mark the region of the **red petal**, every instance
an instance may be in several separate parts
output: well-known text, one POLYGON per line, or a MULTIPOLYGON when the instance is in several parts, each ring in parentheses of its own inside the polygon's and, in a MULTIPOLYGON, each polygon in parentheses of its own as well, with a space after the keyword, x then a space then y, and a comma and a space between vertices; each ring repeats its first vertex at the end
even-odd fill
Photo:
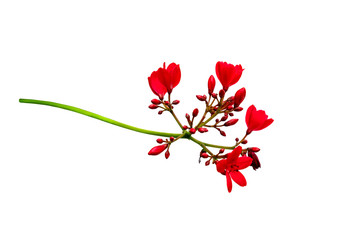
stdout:
POLYGON ((149 85, 154 94, 157 95, 160 99, 164 99, 163 98, 167 90, 165 86, 164 86, 160 80, 159 73, 159 69, 158 71, 154 71, 148 79, 149 85))
POLYGON ((252 105, 247 109, 246 116, 246 123, 249 129, 249 127, 251 120, 252 114, 255 110, 256 112, 256 109, 254 105, 252 105))
POLYGON ((169 78, 171 89, 175 88, 179 83, 181 78, 181 73, 179 65, 174 63, 172 63, 167 67, 167 71, 169 74, 169 78))
POLYGON ((243 156, 245 157, 241 157, 237 159, 235 164, 236 164, 238 169, 236 170, 241 170, 246 168, 250 166, 253 160, 251 157, 243 156))
POLYGON ((229 171, 226 171, 226 177, 228 192, 230 193, 232 190, 232 182, 231 178, 229 174, 229 171))
POLYGON ((217 161, 216 164, 217 171, 222 174, 225 174, 226 170, 227 160, 219 160, 221 161, 217 161))
POLYGON ((267 119, 264 123, 258 130, 261 130, 267 127, 271 124, 272 124, 274 120, 272 119, 267 119))
POLYGON ((237 171, 232 171, 230 174, 230 175, 234 182, 235 182, 239 185, 243 187, 247 185, 247 184, 246 180, 244 176, 241 172, 237 171))
POLYGON ((229 165, 233 163, 234 161, 238 159, 238 158, 242 152, 242 148, 243 147, 239 146, 235 148, 232 152, 228 153, 227 158, 227 162, 229 165))
POLYGON ((231 63, 230 66, 231 64, 232 78, 230 82, 230 86, 236 84, 239 80, 241 76, 244 69, 243 69, 241 65, 239 65, 233 66, 231 63))

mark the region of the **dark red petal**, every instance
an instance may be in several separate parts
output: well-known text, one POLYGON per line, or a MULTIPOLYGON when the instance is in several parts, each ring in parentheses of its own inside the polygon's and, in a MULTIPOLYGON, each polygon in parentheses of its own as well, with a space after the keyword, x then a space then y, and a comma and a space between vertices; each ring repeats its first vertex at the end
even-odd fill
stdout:
POLYGON ((160 80, 159 76, 159 72, 158 71, 154 71, 148 79, 149 85, 154 94, 158 96, 162 100, 167 90, 165 86, 164 86, 160 80))
POLYGON ((241 172, 237 171, 233 171, 229 173, 231 174, 230 175, 233 181, 237 183, 239 185, 243 187, 247 185, 247 184, 246 180, 244 176, 241 172))
POLYGON ((230 171, 226 171, 226 175, 227 187, 229 194, 232 190, 232 182, 229 172, 230 171))

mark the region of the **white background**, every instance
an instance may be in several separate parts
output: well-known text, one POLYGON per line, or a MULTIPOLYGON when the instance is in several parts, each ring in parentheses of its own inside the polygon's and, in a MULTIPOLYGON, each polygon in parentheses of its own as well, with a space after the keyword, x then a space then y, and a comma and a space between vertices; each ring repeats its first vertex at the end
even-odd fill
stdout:
MULTIPOLYGON (((307 239, 359 239, 359 166, 359 70, 359 9, 354 1, 70 1, 0 1, 0 115, 0 239, 307 239), (19 98, 31 98, 58 102, 75 106, 136 126, 160 131, 177 132, 179 128, 167 113, 161 116, 147 108, 153 96, 146 78, 164 62, 181 64, 182 78, 172 97, 182 101, 175 109, 183 122, 185 113, 196 107, 203 108, 194 95, 207 93, 207 78, 214 73, 217 60, 243 65, 245 70, 241 80, 228 91, 233 94, 241 87, 247 87, 247 96, 242 106, 246 108, 252 104, 268 113, 275 121, 270 127, 249 136, 249 146, 260 147, 259 157, 263 167, 255 172, 250 168, 242 171, 249 182, 245 189, 235 185, 231 194, 227 193, 225 177, 217 172, 214 165, 207 167, 197 162, 200 148, 190 141, 182 140, 172 146, 170 160, 162 156, 147 156, 149 149, 156 145, 155 136, 139 134, 74 113, 50 107, 17 103, 19 98)), ((217 134, 195 135, 200 139, 219 144, 232 145, 235 137, 242 137, 245 128, 243 112, 238 115, 240 121, 224 138, 217 134)))

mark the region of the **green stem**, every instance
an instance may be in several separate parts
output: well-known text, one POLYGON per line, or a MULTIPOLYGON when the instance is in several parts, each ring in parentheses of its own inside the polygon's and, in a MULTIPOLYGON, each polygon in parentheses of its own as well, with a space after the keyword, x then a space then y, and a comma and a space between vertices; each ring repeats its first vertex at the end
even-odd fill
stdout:
POLYGON ((20 104, 21 103, 27 103, 45 105, 60 108, 78 113, 97 119, 114 125, 134 131, 146 134, 155 135, 155 136, 172 137, 170 136, 177 137, 181 135, 182 134, 174 133, 169 133, 154 131, 139 128, 128 125, 114 120, 94 113, 78 108, 71 106, 63 104, 47 101, 28 99, 19 99, 20 104))
POLYGON ((82 109, 75 107, 63 104, 47 101, 38 100, 30 99, 19 99, 19 103, 26 103, 44 105, 55 107, 71 111, 103 121, 114 125, 134 131, 146 134, 165 137, 170 137, 179 138, 177 137, 188 139, 202 146, 206 146, 215 148, 234 149, 234 146, 224 146, 206 143, 193 138, 189 132, 185 131, 182 133, 170 133, 148 130, 131 126, 114 120, 82 109))

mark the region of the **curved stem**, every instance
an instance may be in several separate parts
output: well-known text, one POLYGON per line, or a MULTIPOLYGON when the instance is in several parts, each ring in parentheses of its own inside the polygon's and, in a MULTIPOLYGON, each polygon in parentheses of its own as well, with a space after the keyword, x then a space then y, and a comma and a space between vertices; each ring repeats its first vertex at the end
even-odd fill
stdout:
POLYGON ((177 137, 188 139, 198 144, 203 147, 206 146, 215 148, 234 149, 234 146, 224 146, 207 143, 203 142, 192 137, 190 133, 186 131, 182 133, 171 133, 161 132, 143 129, 128 125, 114 120, 79 108, 63 104, 47 101, 38 100, 30 99, 19 99, 19 103, 26 103, 44 105, 55 107, 71 111, 103 121, 114 125, 134 131, 146 134, 158 136, 179 138, 177 137))
POLYGON ((19 99, 20 104, 21 103, 27 103, 45 105, 60 108, 71 111, 91 117, 111 124, 124 128, 134 131, 146 134, 155 135, 155 136, 172 137, 170 136, 177 137, 181 135, 182 134, 174 133, 168 133, 149 130, 139 128, 122 123, 106 117, 93 113, 89 111, 85 110, 75 107, 63 104, 47 101, 38 100, 30 99, 19 99))

